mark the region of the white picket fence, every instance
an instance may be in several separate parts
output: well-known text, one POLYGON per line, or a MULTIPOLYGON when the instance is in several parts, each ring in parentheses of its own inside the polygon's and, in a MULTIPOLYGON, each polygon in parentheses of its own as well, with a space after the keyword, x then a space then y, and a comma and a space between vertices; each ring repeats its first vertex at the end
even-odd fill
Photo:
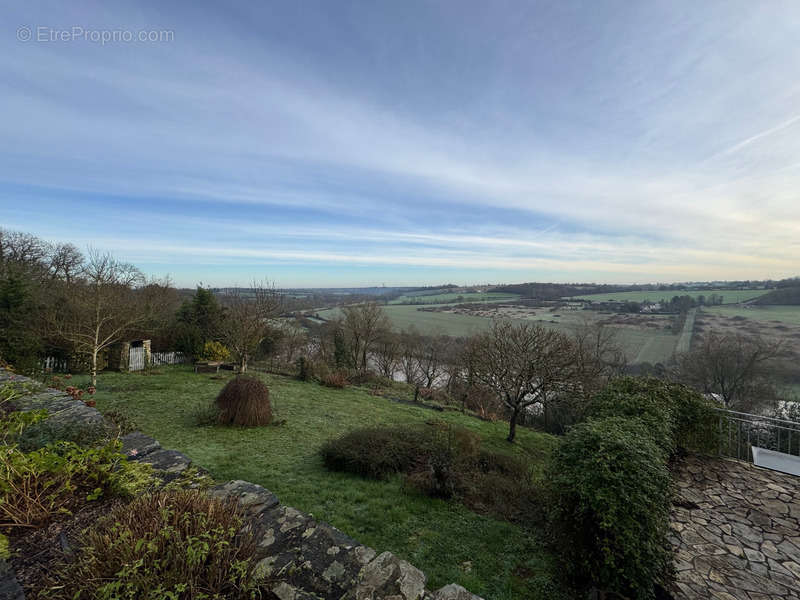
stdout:
MULTIPOLYGON (((154 366, 184 364, 190 362, 190 357, 182 352, 173 351, 171 352, 153 352, 150 356, 150 366, 154 366)), ((41 361, 41 367, 44 372, 51 373, 70 373, 70 367, 68 359, 64 358, 51 357, 47 357, 41 361)), ((129 371, 135 371, 144 370, 146 365, 144 348, 140 346, 130 348, 129 359, 129 371)))
POLYGON ((41 363, 42 369, 44 372, 61 373, 65 373, 69 372, 69 368, 68 359, 64 358, 59 358, 50 356, 52 357, 46 357, 41 363))

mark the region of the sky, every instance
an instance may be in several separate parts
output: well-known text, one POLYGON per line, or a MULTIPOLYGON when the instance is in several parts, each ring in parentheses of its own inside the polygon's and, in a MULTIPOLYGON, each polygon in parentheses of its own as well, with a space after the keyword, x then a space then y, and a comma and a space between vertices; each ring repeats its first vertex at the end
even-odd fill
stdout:
POLYGON ((138 1, 59 2, 0 0, 0 226, 111 252, 154 276, 169 275, 177 285, 240 285, 267 278, 281 287, 466 284, 534 281, 631 283, 780 278, 800 274, 800 2, 790 1, 601 1, 274 2, 138 1))

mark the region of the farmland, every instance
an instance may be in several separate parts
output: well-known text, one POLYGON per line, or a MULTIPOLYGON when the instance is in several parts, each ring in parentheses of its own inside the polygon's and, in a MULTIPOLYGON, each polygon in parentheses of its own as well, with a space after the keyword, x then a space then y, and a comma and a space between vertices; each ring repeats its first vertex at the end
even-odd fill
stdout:
POLYGON ((702 312, 709 314, 727 318, 743 318, 760 322, 777 322, 787 325, 800 325, 800 306, 788 306, 772 305, 766 306, 748 305, 746 306, 725 306, 703 307, 702 312))
POLYGON ((434 294, 414 292, 406 294, 389 302, 393 305, 402 304, 433 304, 463 302, 471 303, 507 301, 517 299, 519 295, 515 294, 496 292, 485 292, 466 291, 462 292, 446 292, 434 294))
MULTIPOLYGON (((404 305, 390 305, 383 308, 396 330, 405 329, 412 325, 422 332, 428 334, 440 333, 457 337, 469 335, 489 327, 493 319, 506 319, 514 321, 541 322, 548 326, 569 333, 584 322, 602 322, 616 329, 619 341, 629 361, 636 363, 646 362, 654 363, 667 361, 674 353, 679 337, 670 330, 672 319, 664 315, 634 315, 622 317, 590 310, 566 310, 554 312, 546 308, 534 308, 506 305, 497 301, 478 308, 449 305, 437 306, 436 310, 425 310, 418 306, 404 305)), ((339 309, 330 309, 318 312, 322 318, 331 319, 340 314, 339 309)))
POLYGON ((723 297, 723 304, 734 304, 744 302, 766 294, 770 290, 758 289, 747 290, 720 289, 716 290, 694 290, 688 291, 678 290, 617 292, 613 293, 594 294, 577 296, 571 298, 599 302, 613 301, 620 302, 642 302, 647 301, 656 302, 669 299, 675 296, 690 296, 695 299, 701 295, 707 298, 713 294, 723 297))

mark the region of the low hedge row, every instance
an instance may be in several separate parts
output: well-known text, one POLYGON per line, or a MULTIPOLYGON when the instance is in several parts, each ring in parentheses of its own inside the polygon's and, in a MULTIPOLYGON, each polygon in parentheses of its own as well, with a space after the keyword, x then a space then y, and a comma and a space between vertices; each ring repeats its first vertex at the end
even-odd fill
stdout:
POLYGON ((556 549, 562 560, 564 575, 578 588, 592 588, 608 595, 639 599, 653 599, 658 586, 666 586, 671 576, 672 557, 666 539, 669 523, 671 481, 667 463, 680 447, 701 451, 715 442, 713 403, 685 387, 649 378, 624 377, 613 381, 591 401, 586 421, 572 428, 552 456, 547 472, 550 501, 550 523, 556 549))

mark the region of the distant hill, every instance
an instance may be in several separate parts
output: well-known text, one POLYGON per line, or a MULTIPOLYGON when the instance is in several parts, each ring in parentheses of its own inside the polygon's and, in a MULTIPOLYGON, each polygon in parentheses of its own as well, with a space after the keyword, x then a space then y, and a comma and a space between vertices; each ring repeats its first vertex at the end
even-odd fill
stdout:
POLYGON ((763 305, 800 305, 800 285, 792 287, 786 287, 775 289, 751 302, 752 304, 763 305))

